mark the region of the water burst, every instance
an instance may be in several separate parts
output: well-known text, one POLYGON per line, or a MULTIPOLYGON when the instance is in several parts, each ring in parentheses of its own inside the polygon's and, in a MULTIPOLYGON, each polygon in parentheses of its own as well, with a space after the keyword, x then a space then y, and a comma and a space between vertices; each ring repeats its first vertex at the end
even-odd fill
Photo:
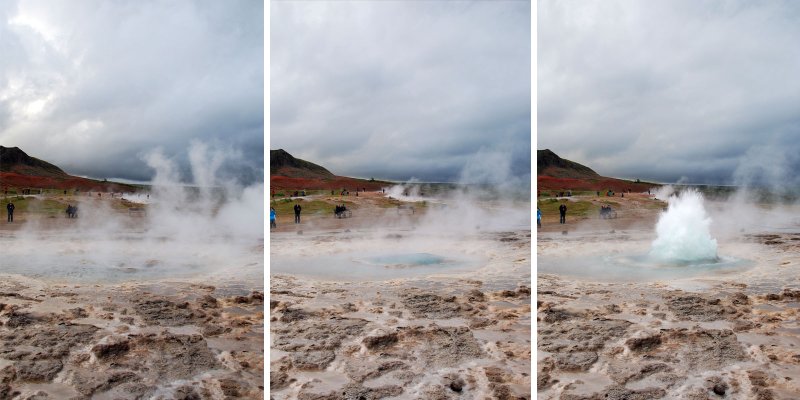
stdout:
POLYGON ((691 263, 718 259, 717 252, 717 241, 711 237, 709 229, 712 220, 707 214, 703 204, 703 196, 693 188, 668 198, 669 207, 667 211, 662 213, 656 226, 657 239, 653 241, 650 256, 660 261, 675 263, 691 263))

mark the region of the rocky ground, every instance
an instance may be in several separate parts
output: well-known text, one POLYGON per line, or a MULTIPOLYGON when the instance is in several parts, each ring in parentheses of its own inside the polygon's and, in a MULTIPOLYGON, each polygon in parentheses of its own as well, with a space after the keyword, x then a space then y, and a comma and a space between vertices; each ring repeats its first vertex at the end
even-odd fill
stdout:
MULTIPOLYGON (((488 258, 473 270, 375 281, 318 278, 301 274, 272 273, 270 284, 270 398, 276 399, 531 399, 531 349, 530 230, 486 232, 470 239, 472 244, 447 243, 475 250, 488 258)), ((320 223, 294 227, 298 232, 271 234, 272 252, 274 260, 285 260, 291 255, 337 257, 344 251, 363 245, 375 251, 377 243, 412 240, 413 232, 406 230, 375 235, 366 227, 347 220, 338 220, 316 230, 308 229, 309 225, 324 226, 320 223), (371 241, 360 236, 383 238, 371 241)), ((430 251, 448 255, 449 247, 430 251)), ((383 251, 392 252, 390 244, 383 251)))
MULTIPOLYGON (((745 233, 724 242, 719 253, 749 259, 748 267, 731 272, 717 271, 685 278, 620 281, 605 279, 601 276, 570 276, 553 273, 540 273, 537 278, 537 393, 541 399, 792 399, 800 397, 800 278, 800 258, 797 253, 800 234, 788 232, 745 233)), ((652 237, 642 228, 623 221, 590 232, 591 221, 581 221, 580 225, 564 226, 540 234, 538 249, 540 266, 570 249, 574 254, 594 251, 625 252, 638 247, 646 249, 652 237)), ((587 259, 599 262, 601 258, 594 254, 587 259)))
POLYGON ((263 292, 247 290, 241 287, 216 287, 204 284, 175 282, 102 285, 57 284, 16 276, 4 275, 0 281, 0 399, 138 399, 263 398, 263 292))

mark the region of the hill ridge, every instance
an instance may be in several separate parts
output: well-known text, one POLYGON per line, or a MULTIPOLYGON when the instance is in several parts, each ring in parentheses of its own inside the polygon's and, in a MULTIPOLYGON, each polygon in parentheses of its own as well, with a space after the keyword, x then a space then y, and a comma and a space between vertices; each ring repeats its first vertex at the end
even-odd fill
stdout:
POLYGON ((0 186, 3 190, 3 194, 7 194, 9 189, 43 189, 78 190, 84 192, 93 191, 116 192, 131 192, 137 190, 134 186, 120 183, 100 181, 81 177, 72 176, 55 165, 29 155, 18 147, 10 147, 0 146, 0 186))
POLYGON ((65 177, 69 175, 58 167, 52 164, 30 156, 18 147, 8 147, 0 146, 0 172, 10 172, 33 176, 65 177))
POLYGON ((300 190, 319 189, 336 191, 344 189, 353 191, 357 188, 369 190, 379 190, 389 182, 360 179, 335 175, 325 168, 317 164, 304 160, 296 158, 281 148, 277 150, 270 150, 270 185, 272 190, 300 190))
POLYGON ((537 187, 541 194, 543 190, 548 191, 553 190, 557 191, 580 190, 603 192, 610 190, 617 192, 635 191, 640 192, 648 190, 659 184, 638 181, 634 182, 626 180, 602 176, 587 166, 562 158, 557 155, 549 149, 544 150, 537 150, 537 187))
POLYGON ((601 178, 599 174, 590 168, 576 162, 561 158, 555 153, 549 149, 537 150, 537 175, 542 176, 548 176, 558 178, 601 178))
POLYGON ((303 178, 333 178, 336 176, 325 168, 314 163, 294 157, 283 149, 270 150, 270 174, 290 177, 303 178))

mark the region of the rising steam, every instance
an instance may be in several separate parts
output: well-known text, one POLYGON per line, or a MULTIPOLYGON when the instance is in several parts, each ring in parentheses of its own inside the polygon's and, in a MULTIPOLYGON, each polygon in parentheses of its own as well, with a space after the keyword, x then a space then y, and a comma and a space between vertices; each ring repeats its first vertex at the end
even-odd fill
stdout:
POLYGON ((259 284, 263 275, 263 236, 264 204, 263 187, 261 183, 247 187, 219 177, 219 170, 236 152, 215 149, 196 141, 188 150, 191 167, 191 177, 182 177, 176 161, 158 148, 142 157, 156 173, 149 191, 124 194, 127 201, 145 203, 128 207, 147 209, 145 214, 133 214, 118 200, 108 201, 110 194, 82 193, 67 200, 79 208, 79 218, 68 222, 50 219, 33 220, 9 238, 8 246, 4 246, 4 271, 48 278, 99 281, 141 280, 183 277, 193 279, 214 275, 232 279, 247 279, 259 284), (51 229, 60 225, 64 229, 51 229))
POLYGON ((693 188, 678 194, 674 194, 668 198, 669 207, 667 211, 662 213, 656 226, 657 239, 652 243, 651 257, 661 261, 683 263, 713 260, 717 259, 717 241, 711 238, 710 232, 711 218, 707 216, 703 203, 703 196, 693 188))

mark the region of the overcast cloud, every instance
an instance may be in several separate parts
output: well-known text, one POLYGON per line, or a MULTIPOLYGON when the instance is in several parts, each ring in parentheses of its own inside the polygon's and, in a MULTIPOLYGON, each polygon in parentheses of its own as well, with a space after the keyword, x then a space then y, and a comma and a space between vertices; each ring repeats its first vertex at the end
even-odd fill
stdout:
POLYGON ((270 149, 282 148, 297 157, 317 163, 340 175, 404 180, 413 177, 429 181, 458 181, 460 172, 479 155, 505 153, 510 159, 510 175, 530 177, 530 125, 531 94, 530 3, 522 1, 479 2, 362 2, 272 2, 271 7, 271 114, 270 149))
POLYGON ((142 154, 160 146, 165 154, 177 157, 187 170, 190 141, 199 140, 238 153, 237 175, 246 183, 263 180, 263 85, 264 81, 263 4, 260 0, 192 1, 108 1, 104 0, 44 1, 0 1, 0 145, 20 147, 30 155, 52 162, 73 174, 102 178, 116 177, 137 180, 149 180, 153 173, 142 160, 142 154))
POLYGON ((800 4, 792 1, 590 1, 539 1, 538 16, 538 149, 549 148, 561 156, 584 164, 605 175, 673 182, 685 177, 693 183, 747 183, 755 178, 792 179, 800 165, 800 49, 800 4), (780 161, 791 165, 774 165, 780 161))

